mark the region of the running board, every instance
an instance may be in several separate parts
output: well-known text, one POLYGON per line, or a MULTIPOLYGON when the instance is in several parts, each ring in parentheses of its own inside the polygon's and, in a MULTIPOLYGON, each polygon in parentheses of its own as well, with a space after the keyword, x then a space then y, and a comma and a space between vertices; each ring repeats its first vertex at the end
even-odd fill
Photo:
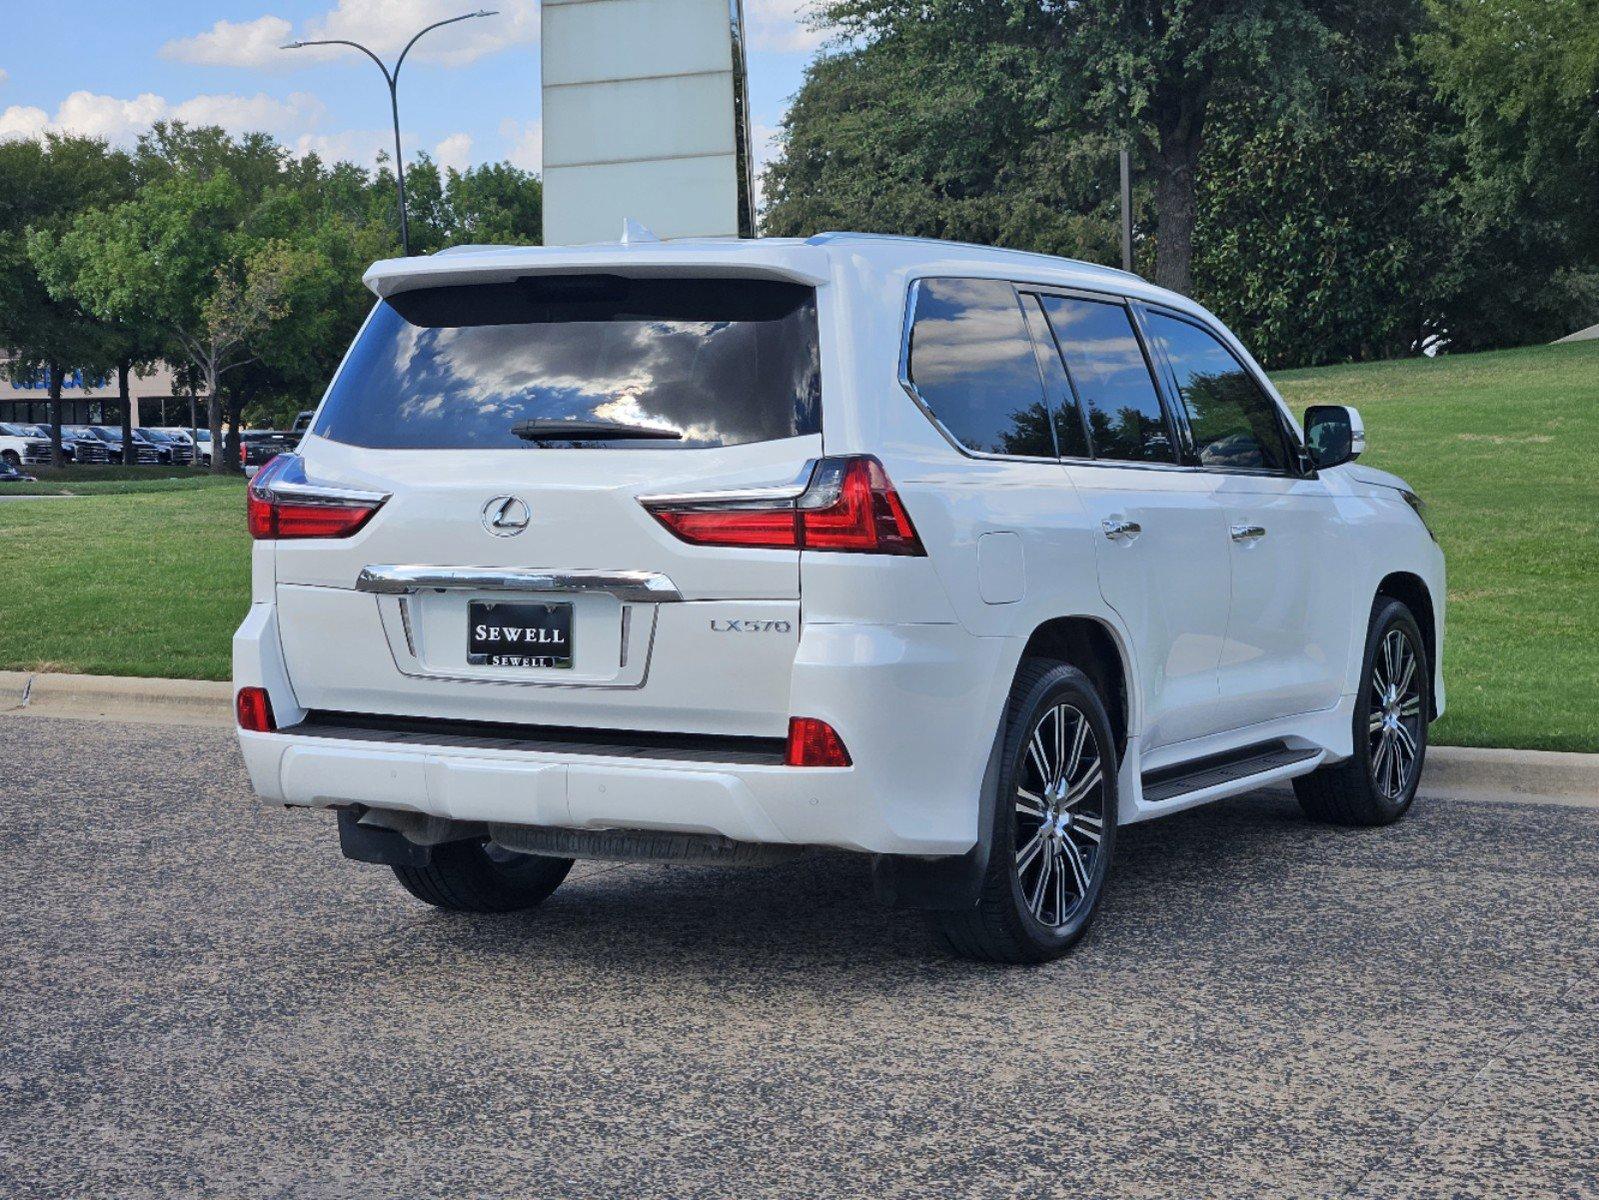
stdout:
POLYGON ((1246 780, 1252 777, 1274 773, 1299 763, 1318 758, 1322 752, 1314 749, 1291 749, 1280 741, 1249 746, 1226 754, 1212 756, 1147 773, 1142 778, 1143 800, 1151 804, 1172 801, 1186 795, 1246 780))

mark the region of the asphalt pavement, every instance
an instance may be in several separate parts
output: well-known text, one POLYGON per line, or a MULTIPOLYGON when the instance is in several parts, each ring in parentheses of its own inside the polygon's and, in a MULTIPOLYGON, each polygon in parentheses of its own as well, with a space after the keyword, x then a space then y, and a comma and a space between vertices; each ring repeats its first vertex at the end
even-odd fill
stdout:
POLYGON ((752 870, 581 865, 542 910, 512 916, 447 916, 412 902, 385 869, 343 861, 330 815, 257 807, 227 731, 4 716, 0 741, 0 1196, 129 1198, 830 1197, 1599 1197, 1599 809, 1425 799, 1393 829, 1354 832, 1309 824, 1284 795, 1258 794, 1122 832, 1111 890, 1096 930, 1073 956, 1041 969, 998 969, 946 960, 915 917, 874 904, 865 861, 834 853, 752 870))

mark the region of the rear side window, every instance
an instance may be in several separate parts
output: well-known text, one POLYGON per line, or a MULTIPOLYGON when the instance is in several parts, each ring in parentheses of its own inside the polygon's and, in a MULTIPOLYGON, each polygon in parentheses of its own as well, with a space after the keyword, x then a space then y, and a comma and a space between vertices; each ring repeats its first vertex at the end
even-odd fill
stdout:
POLYGON ((757 279, 630 279, 607 275, 528 276, 511 282, 429 288, 404 292, 380 304, 354 345, 315 422, 315 434, 348 444, 385 449, 491 449, 551 446, 657 449, 732 446, 820 432, 820 366, 814 289, 802 285, 757 279), (583 436, 551 438, 547 431, 569 421, 583 436), (632 431, 632 436, 605 437, 609 428, 632 431))
POLYGON ((1015 291, 1009 283, 990 279, 923 279, 918 286, 909 348, 908 377, 925 405, 960 444, 977 453, 1053 458, 1056 453, 1037 363, 1015 291))
POLYGON ((1276 406, 1229 350, 1208 332, 1184 320, 1153 311, 1148 314, 1151 332, 1159 339, 1176 378, 1201 465, 1221 469, 1286 471, 1288 463, 1285 439, 1276 406))
POLYGON ((1157 391, 1129 312, 1120 304, 1069 297, 1043 296, 1042 302, 1085 412, 1095 457, 1102 459, 1174 463, 1175 453, 1157 391))

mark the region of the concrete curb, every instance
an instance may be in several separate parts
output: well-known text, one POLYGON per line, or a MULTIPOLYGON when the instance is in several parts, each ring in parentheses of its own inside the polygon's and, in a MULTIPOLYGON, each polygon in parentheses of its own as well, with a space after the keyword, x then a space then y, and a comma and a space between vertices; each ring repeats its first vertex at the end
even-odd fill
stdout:
MULTIPOLYGON (((232 727, 232 685, 224 682, 0 671, 0 716, 21 715, 212 727, 232 727)), ((1430 747, 1421 791, 1423 797, 1490 802, 1527 802, 1599 808, 1599 754, 1589 754, 1449 747, 1430 747)))
POLYGON ((0 671, 0 715, 21 715, 216 727, 232 726, 232 684, 222 682, 150 678, 0 671))
POLYGON ((1599 808, 1599 754, 1451 747, 1431 747, 1427 752, 1420 794, 1441 798, 1478 801, 1555 803, 1580 807, 1599 808))

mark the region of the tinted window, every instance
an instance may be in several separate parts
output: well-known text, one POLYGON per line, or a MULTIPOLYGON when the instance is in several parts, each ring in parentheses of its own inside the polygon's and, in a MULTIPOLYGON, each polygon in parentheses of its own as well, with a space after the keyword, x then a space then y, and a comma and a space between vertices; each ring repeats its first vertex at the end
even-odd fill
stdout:
POLYGON ((1161 342, 1175 374, 1194 439, 1197 458, 1202 465, 1222 469, 1287 469, 1286 445, 1276 407, 1239 362, 1213 335, 1188 322, 1153 311, 1149 316, 1151 330, 1161 342))
POLYGON ((1118 460, 1174 462, 1175 454, 1157 392, 1129 313, 1120 304, 1046 295, 1041 299, 1066 361, 1075 390, 1086 412, 1095 457, 1118 460))
POLYGON ((1035 347, 1045 386, 1047 400, 1055 418, 1056 443, 1060 454, 1067 457, 1086 458, 1091 453, 1082 419, 1057 347, 1041 309, 1039 297, 1028 295, 1024 301, 1024 310, 1035 347))
POLYGON ((353 347, 316 421, 314 433, 338 441, 375 448, 527 448, 566 446, 663 449, 736 445, 815 433, 820 431, 820 367, 813 288, 773 280, 640 280, 590 275, 530 277, 507 283, 429 288, 402 293, 379 306, 353 347), (526 441, 511 432, 521 422, 578 421, 674 431, 678 439, 583 439, 526 441))
POLYGON ((919 284, 910 344, 909 375, 920 397, 946 429, 965 447, 978 452, 1054 458, 1055 450, 1037 364, 1014 289, 1006 282, 971 279, 925 279, 919 284))

